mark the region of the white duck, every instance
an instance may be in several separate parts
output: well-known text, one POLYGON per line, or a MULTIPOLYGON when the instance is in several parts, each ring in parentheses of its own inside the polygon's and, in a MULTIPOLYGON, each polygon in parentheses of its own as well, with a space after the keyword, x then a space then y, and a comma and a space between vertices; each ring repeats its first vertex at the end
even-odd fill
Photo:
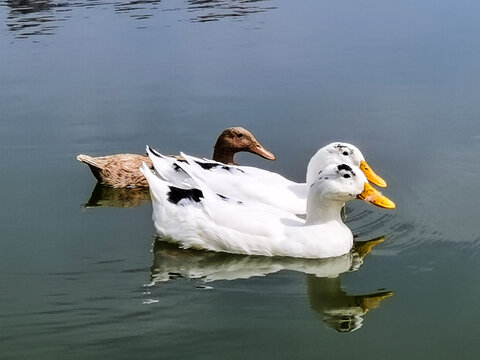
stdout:
POLYGON ((307 168, 306 183, 296 183, 276 173, 254 167, 242 166, 230 166, 214 161, 195 158, 182 153, 183 157, 187 160, 188 165, 181 168, 175 164, 175 160, 163 156, 147 146, 147 152, 156 171, 169 181, 177 185, 186 182, 193 186, 200 182, 204 183, 213 191, 228 197, 232 197, 245 201, 261 202, 287 211, 293 214, 306 214, 306 208, 308 189, 322 169, 331 164, 338 164, 342 163, 360 168, 370 182, 385 188, 386 182, 373 171, 358 148, 348 143, 335 142, 321 148, 311 159, 307 168), (190 181, 188 176, 180 168, 185 169, 194 181, 190 181))
MULTIPOLYGON (((153 173, 144 163, 141 170, 149 183, 153 209, 153 220, 157 233, 168 241, 179 243, 181 247, 250 255, 281 256, 308 258, 324 258, 338 256, 348 253, 352 247, 353 236, 350 230, 341 220, 340 211, 344 203, 357 197, 384 208, 394 208, 395 204, 374 189, 369 185, 365 176, 358 168, 344 164, 327 166, 313 183, 308 192, 306 220, 299 219, 292 213, 260 203, 244 203, 214 192, 200 183, 198 188, 183 189, 172 185, 153 173)), ((177 162, 178 168, 185 165, 177 162)))

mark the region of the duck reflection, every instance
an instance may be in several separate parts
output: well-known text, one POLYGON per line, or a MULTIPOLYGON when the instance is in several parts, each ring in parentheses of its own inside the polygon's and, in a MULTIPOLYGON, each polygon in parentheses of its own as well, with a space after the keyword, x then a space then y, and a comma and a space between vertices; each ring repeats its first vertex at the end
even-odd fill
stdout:
POLYGON ((158 4, 160 4, 162 0, 132 0, 130 1, 120 1, 114 3, 115 11, 118 13, 126 13, 130 15, 130 17, 135 18, 140 20, 149 18, 153 16, 154 12, 157 8, 158 4))
POLYGON ((150 201, 150 194, 148 188, 115 188, 97 183, 94 188, 88 202, 82 206, 86 208, 97 207, 135 207, 140 206, 150 201))
MULTIPOLYGON (((73 2, 57 2, 49 0, 5 0, 4 4, 11 9, 7 21, 8 30, 15 32, 17 38, 26 38, 33 35, 53 35, 61 22, 69 19, 73 10, 77 8, 84 8, 91 11, 104 6, 113 6, 116 14, 128 14, 132 19, 143 20, 156 16, 160 16, 165 10, 178 12, 183 16, 183 12, 187 11, 189 15, 195 14, 187 20, 194 22, 202 22, 217 21, 223 18, 244 18, 251 14, 263 12, 276 7, 263 5, 270 0, 190 0, 186 5, 171 9, 167 8, 159 9, 162 4, 161 0, 142 0, 116 1, 110 2, 102 0, 77 1, 73 2)), ((172 5, 168 4, 163 7, 172 5)))
POLYGON ((10 31, 18 32, 18 38, 24 38, 33 35, 45 35, 52 34, 53 30, 58 27, 54 22, 59 20, 55 15, 53 9, 59 7, 65 7, 65 4, 59 4, 49 0, 6 0, 5 4, 10 8, 10 12, 7 18, 7 25, 10 31))
POLYGON ((362 326, 363 316, 370 310, 379 306, 383 299, 392 296, 393 292, 385 291, 362 295, 349 295, 342 289, 339 275, 345 272, 358 270, 363 262, 365 255, 369 253, 374 246, 384 241, 384 236, 364 242, 357 243, 353 251, 340 257, 323 259, 307 259, 280 257, 249 256, 181 249, 175 245, 157 239, 154 244, 154 259, 151 268, 151 284, 170 281, 179 278, 192 279, 205 283, 221 280, 247 279, 256 276, 263 276, 285 270, 299 271, 307 274, 307 293, 313 310, 322 315, 324 322, 330 327, 342 332, 354 331, 362 326))
POLYGON ((267 0, 223 0, 225 1, 217 0, 189 0, 189 4, 188 7, 191 12, 201 12, 201 14, 191 18, 190 21, 195 22, 203 22, 218 21, 224 18, 237 18, 239 19, 247 16, 251 14, 264 12, 271 9, 276 9, 272 6, 264 6, 267 2, 267 0))
POLYGON ((26 14, 34 12, 45 11, 51 9, 54 5, 52 1, 48 0, 5 0, 6 4, 10 7, 12 12, 16 12, 26 14))
POLYGON ((322 315, 325 323, 330 327, 342 332, 350 332, 358 329, 362 326, 363 320, 363 316, 370 310, 378 307, 383 300, 393 295, 393 292, 388 291, 384 291, 363 295, 348 295, 341 287, 341 282, 339 277, 331 278, 323 278, 307 275, 307 287, 308 295, 313 310, 322 315))

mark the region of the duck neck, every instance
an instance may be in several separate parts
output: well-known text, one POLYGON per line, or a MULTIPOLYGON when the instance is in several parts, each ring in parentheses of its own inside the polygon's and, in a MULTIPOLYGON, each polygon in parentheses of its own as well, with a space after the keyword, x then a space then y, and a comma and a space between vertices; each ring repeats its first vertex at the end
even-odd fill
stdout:
POLYGON ((340 213, 343 206, 344 202, 335 200, 323 199, 307 199, 307 210, 306 225, 317 225, 333 221, 342 222, 340 213))
POLYGON ((234 161, 234 156, 235 152, 230 149, 227 149, 224 147, 217 141, 217 142, 214 147, 213 157, 213 160, 229 165, 237 165, 234 161))

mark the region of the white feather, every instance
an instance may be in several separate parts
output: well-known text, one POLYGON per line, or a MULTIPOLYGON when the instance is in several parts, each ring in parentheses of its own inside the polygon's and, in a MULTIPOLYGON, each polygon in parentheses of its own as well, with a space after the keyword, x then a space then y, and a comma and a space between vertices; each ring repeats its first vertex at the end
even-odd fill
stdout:
MULTIPOLYGON (((305 221, 287 211, 261 203, 251 201, 239 203, 237 199, 224 198, 204 185, 203 180, 199 175, 199 188, 204 196, 197 201, 186 198, 175 203, 168 199, 172 184, 154 174, 145 164, 141 170, 148 180, 152 199, 154 225, 159 235, 167 240, 178 243, 182 247, 251 255, 280 256, 287 256, 307 258, 321 258, 337 256, 348 253, 352 245, 353 237, 351 231, 340 220, 340 210, 344 202, 352 199, 362 191, 366 179, 357 168, 349 174, 358 173, 358 176, 352 175, 350 179, 345 179, 335 164, 324 170, 328 176, 315 182, 309 192, 307 220, 305 221)), ((188 165, 195 170, 195 158, 187 157, 188 165)))
MULTIPOLYGON (((307 194, 310 185, 317 176, 320 170, 328 165, 343 163, 352 166, 360 166, 360 161, 365 160, 359 149, 350 144, 342 143, 332 143, 317 151, 310 161, 307 170, 307 183, 296 183, 276 173, 254 167, 244 166, 227 165, 211 160, 201 159, 182 153, 187 163, 182 167, 184 171, 188 172, 190 180, 186 181, 191 185, 200 182, 209 187, 212 191, 247 202, 260 202, 296 214, 305 214, 307 194), (205 170, 205 165, 210 168, 205 170)), ((176 179, 174 172, 165 178, 175 184, 185 183, 185 179, 176 179)))

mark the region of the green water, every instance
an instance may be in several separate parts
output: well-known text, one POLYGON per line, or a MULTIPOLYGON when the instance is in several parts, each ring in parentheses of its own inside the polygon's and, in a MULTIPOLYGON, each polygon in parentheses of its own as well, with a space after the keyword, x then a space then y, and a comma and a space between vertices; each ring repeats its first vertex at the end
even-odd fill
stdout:
POLYGON ((471 1, 177 1, 112 2, 84 1, 58 3, 47 1, 4 1, 0 3, 0 153, 1 166, 0 255, 0 351, 4 359, 199 359, 424 358, 431 359, 476 358, 480 327, 478 262, 480 240, 477 209, 480 178, 480 85, 479 4, 471 1), (143 153, 146 143, 166 153, 184 152, 209 157, 217 135, 225 128, 234 125, 247 127, 278 159, 273 163, 246 153, 236 157, 239 163, 270 169, 302 182, 309 158, 324 144, 341 140, 357 144, 371 165, 390 184, 384 193, 398 204, 396 211, 384 211, 356 201, 349 204, 347 223, 361 241, 384 236, 384 240, 362 259, 341 258, 334 261, 311 261, 234 256, 182 250, 160 243, 155 244, 150 203, 146 195, 97 187, 89 169, 74 159, 80 153, 102 155, 123 152, 143 153))

